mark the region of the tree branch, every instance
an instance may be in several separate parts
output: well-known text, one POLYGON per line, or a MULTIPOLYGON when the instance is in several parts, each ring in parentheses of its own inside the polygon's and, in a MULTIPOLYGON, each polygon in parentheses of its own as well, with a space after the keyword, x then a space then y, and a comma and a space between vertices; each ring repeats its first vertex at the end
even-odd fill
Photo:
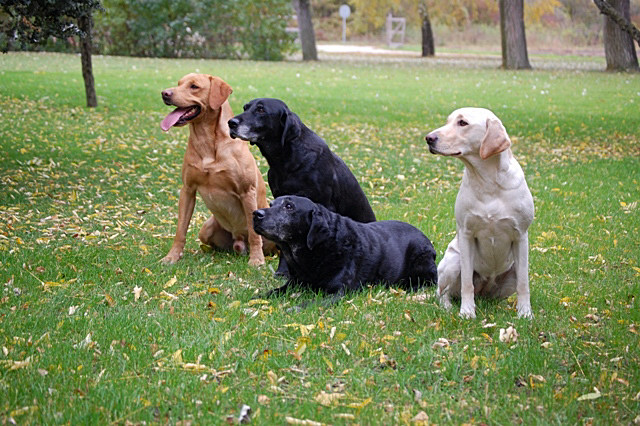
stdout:
POLYGON ((605 0, 593 0, 595 4, 598 8, 600 12, 608 17, 618 25, 621 29, 629 34, 636 42, 640 47, 640 30, 632 23, 626 19, 610 4, 605 0))

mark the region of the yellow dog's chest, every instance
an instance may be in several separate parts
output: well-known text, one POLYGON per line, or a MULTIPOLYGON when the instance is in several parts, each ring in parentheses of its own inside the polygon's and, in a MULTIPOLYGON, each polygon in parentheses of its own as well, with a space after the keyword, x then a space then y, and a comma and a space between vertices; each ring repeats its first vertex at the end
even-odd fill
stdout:
POLYGON ((246 219, 238 193, 237 180, 232 176, 232 172, 229 165, 224 162, 216 162, 205 158, 200 162, 195 162, 188 164, 189 169, 186 176, 193 183, 195 183, 196 189, 209 210, 216 218, 224 228, 234 233, 241 232, 246 234, 246 219))

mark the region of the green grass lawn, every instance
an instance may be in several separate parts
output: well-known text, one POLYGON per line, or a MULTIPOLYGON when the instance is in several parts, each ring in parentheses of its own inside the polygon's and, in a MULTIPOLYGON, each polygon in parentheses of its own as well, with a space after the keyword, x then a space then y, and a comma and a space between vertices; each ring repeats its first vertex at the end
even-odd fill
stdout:
MULTIPOLYGON (((86 110, 78 55, 10 54, 0 56, 0 418, 3 423, 226 423, 228 416, 237 419, 243 404, 250 406, 252 423, 275 424, 307 420, 327 424, 406 424, 426 416, 434 423, 550 424, 635 423, 640 422, 640 208, 640 78, 636 75, 560 70, 510 72, 489 68, 461 69, 421 62, 375 63, 272 63, 95 57, 94 64, 100 107, 86 110), (176 224, 180 170, 188 129, 160 130, 160 122, 170 109, 161 102, 160 91, 193 70, 220 76, 232 85, 231 105, 236 112, 253 97, 280 97, 347 162, 362 184, 379 219, 401 219, 418 227, 432 240, 440 258, 455 231, 453 209, 463 165, 458 160, 430 155, 423 140, 428 131, 442 125, 450 111, 461 106, 488 106, 502 119, 514 142, 513 151, 522 164, 536 203, 536 218, 530 230, 530 278, 534 321, 516 319, 515 300, 477 302, 478 320, 464 320, 439 308, 433 287, 413 294, 377 286, 351 295, 330 308, 311 307, 295 314, 287 309, 312 295, 304 293, 267 301, 250 300, 257 293, 281 284, 271 276, 278 260, 272 257, 261 270, 247 267, 247 257, 200 249, 196 232, 209 215, 199 200, 182 261, 171 267, 158 263, 169 249, 176 224), (499 330, 513 325, 520 335, 516 343, 501 343, 499 330)), ((268 168, 257 150, 251 148, 263 173, 268 168)))

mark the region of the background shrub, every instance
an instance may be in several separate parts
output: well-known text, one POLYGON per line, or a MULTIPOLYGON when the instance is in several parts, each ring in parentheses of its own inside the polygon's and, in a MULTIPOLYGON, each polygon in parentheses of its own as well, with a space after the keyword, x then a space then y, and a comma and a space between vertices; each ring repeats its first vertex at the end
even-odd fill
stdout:
POLYGON ((289 0, 267 0, 259 2, 245 2, 237 0, 103 0, 104 12, 95 14, 94 40, 97 53, 129 56, 196 58, 237 58, 245 56, 258 60, 279 60, 294 49, 294 38, 285 31, 287 22, 293 12, 289 0))

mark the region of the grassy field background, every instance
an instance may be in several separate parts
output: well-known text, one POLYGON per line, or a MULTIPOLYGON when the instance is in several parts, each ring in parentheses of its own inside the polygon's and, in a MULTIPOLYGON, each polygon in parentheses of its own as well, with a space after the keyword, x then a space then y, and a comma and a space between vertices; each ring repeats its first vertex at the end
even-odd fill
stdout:
MULTIPOLYGON (((553 69, 511 72, 483 66, 456 68, 430 61, 272 63, 95 57, 94 64, 100 107, 86 110, 79 57, 72 55, 11 53, 0 57, 0 418, 3 423, 222 423, 239 417, 242 405, 250 406, 252 423, 402 424, 428 421, 438 423, 640 423, 640 230, 640 79, 635 75, 553 69), (433 288, 412 294, 380 287, 368 288, 327 309, 313 307, 296 314, 286 310, 310 293, 266 301, 250 300, 257 292, 280 285, 271 275, 277 259, 260 269, 248 268, 246 257, 200 249, 196 236, 208 213, 199 200, 190 228, 184 258, 174 267, 158 263, 169 249, 176 224, 180 170, 188 129, 160 130, 160 122, 170 109, 161 102, 160 90, 173 86, 182 75, 193 71, 219 75, 235 88, 230 100, 234 112, 254 97, 277 97, 283 100, 345 160, 362 184, 379 219, 401 219, 418 227, 434 242, 439 259, 455 231, 453 207, 462 170, 459 160, 429 155, 423 137, 458 106, 490 107, 505 123, 535 199, 536 218, 530 230, 530 276, 534 321, 516 319, 515 300, 478 302, 476 321, 463 320, 438 306, 433 288), (498 332, 512 325, 520 335, 517 342, 501 343, 498 332)), ((257 150, 251 148, 263 172, 268 168, 257 150)))

